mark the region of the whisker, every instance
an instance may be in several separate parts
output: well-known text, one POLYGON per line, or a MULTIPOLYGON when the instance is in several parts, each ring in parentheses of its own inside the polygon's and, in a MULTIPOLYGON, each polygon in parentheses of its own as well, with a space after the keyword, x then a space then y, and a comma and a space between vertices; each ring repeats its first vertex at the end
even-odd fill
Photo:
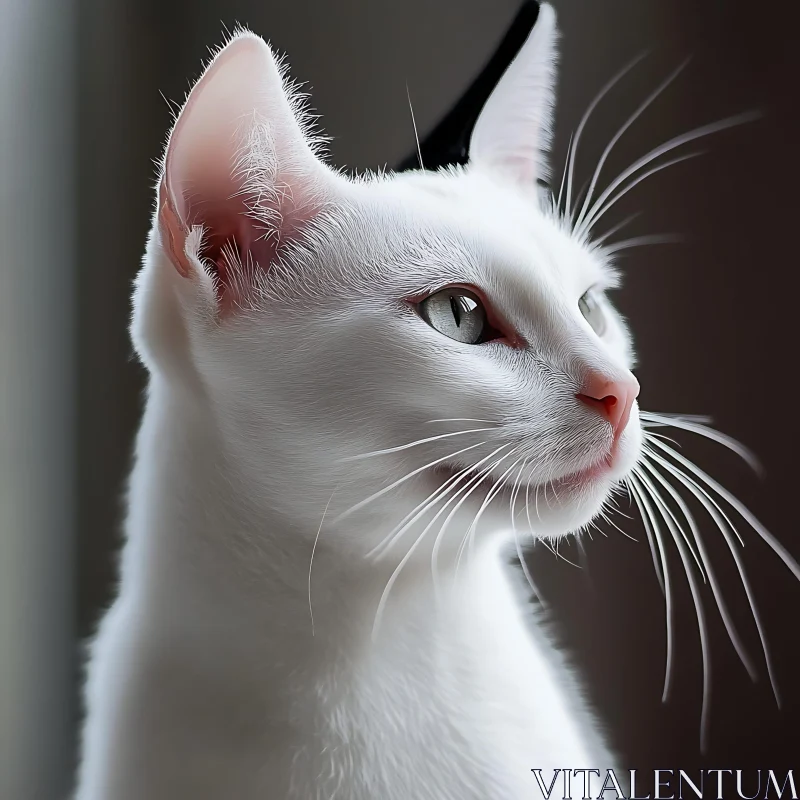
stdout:
MULTIPOLYGON (((529 507, 530 479, 532 473, 527 482, 526 480, 525 493, 525 500, 524 509, 526 514, 530 535, 534 537, 534 528, 530 516, 529 507)), ((535 508, 537 519, 540 519, 538 515, 538 504, 535 508)), ((534 493, 536 497, 537 492, 534 493)))
POLYGON ((312 638, 315 634, 312 603, 312 571, 314 558, 324 521, 326 515, 331 502, 339 486, 337 485, 331 495, 324 509, 320 523, 313 545, 310 559, 308 575, 308 601, 312 632, 312 638))
MULTIPOLYGON (((650 448, 650 457, 662 459, 667 468, 676 470, 687 479, 693 482, 697 487, 712 504, 724 520, 729 529, 733 532, 741 547, 745 546, 744 539, 726 512, 704 486, 679 469, 678 465, 664 459, 664 456, 658 454, 650 448)), ((653 434, 651 433, 646 433, 646 437, 649 442, 653 434)))
POLYGON ((502 461, 514 452, 506 454, 476 475, 471 482, 465 489, 472 486, 453 508, 444 521, 438 532, 433 545, 431 556, 431 566, 434 583, 438 588, 438 556, 441 545, 444 538, 444 534, 453 518, 463 504, 489 474, 493 469, 497 468, 502 461))
MULTIPOLYGON (((613 509, 615 514, 627 518, 625 519, 633 520, 634 518, 629 515, 621 510, 618 503, 615 498, 611 497, 608 501, 608 505, 613 509)), ((623 484, 626 491, 628 493, 629 503, 630 505, 630 493, 629 488, 627 484, 623 484)))
POLYGON ((680 454, 661 442, 655 442, 657 446, 669 453, 670 456, 704 482, 734 508, 737 512, 775 553, 784 563, 798 581, 800 581, 800 566, 788 550, 773 536, 750 510, 734 495, 705 472, 680 454))
POLYGON ((684 242, 684 238, 678 234, 654 234, 630 238, 616 242, 602 248, 603 254, 607 256, 638 247, 662 244, 671 244, 684 242))
MULTIPOLYGON (((561 538, 559 536, 556 540, 554 553, 557 559, 560 559, 564 561, 577 569, 581 569, 580 565, 572 561, 560 553, 559 547, 560 547, 561 538)), ((551 546, 551 552, 553 551, 551 546)))
MULTIPOLYGON (((448 505, 456 499, 457 493, 438 511, 409 548, 392 573, 382 593, 376 612, 375 620, 373 624, 372 639, 375 640, 391 589, 398 578, 402 570, 426 535, 440 515, 444 512, 448 505)), ((438 593, 438 583, 433 590, 438 593)), ((472 492, 470 490, 461 502, 472 492)), ((434 572, 432 576, 436 582, 435 573, 434 572)), ((492 465, 489 469, 490 470, 496 465, 492 465)), ((467 487, 462 487, 462 491, 467 487)))
POLYGON ((517 531, 517 521, 516 510, 517 500, 522 484, 522 474, 528 464, 527 457, 522 463, 511 491, 511 498, 509 502, 509 512, 511 516, 511 529, 514 535, 514 546, 517 552, 517 557, 522 568, 522 572, 528 582, 528 585, 536 598, 543 606, 542 596, 531 574, 519 540, 519 535, 517 531))
POLYGON ((646 421, 653 421, 665 426, 673 427, 695 433, 722 445, 738 455, 760 476, 764 476, 764 469, 759 460, 751 450, 734 438, 715 429, 710 427, 702 422, 702 418, 687 418, 677 415, 669 415, 652 412, 641 412, 640 417, 646 421))
POLYGON ((512 526, 515 524, 515 518, 514 509, 517 495, 521 487, 521 477, 528 462, 528 458, 524 458, 514 482, 510 496, 509 503, 509 508, 512 526))
POLYGON ((759 637, 772 690, 778 707, 782 707, 776 680, 773 669, 772 660, 765 633, 750 584, 740 555, 728 531, 728 527, 738 536, 736 529, 716 502, 697 481, 681 472, 677 467, 656 454, 652 452, 651 457, 657 460, 688 488, 704 507, 722 533, 725 541, 734 559, 753 617, 759 637))
POLYGON ((560 212, 562 199, 567 173, 567 167, 570 161, 570 158, 573 145, 573 138, 574 134, 571 133, 569 139, 566 157, 565 159, 561 182, 555 207, 556 212, 560 212))
MULTIPOLYGON (((474 540, 474 533, 477 527, 477 524, 495 496, 501 492, 505 487, 505 481, 507 477, 520 462, 523 458, 521 455, 503 474, 497 481, 494 486, 491 487, 467 531, 466 538, 469 542, 470 553, 472 553, 472 547, 474 540)), ((459 553, 456 569, 457 571, 460 562, 461 554, 459 553)))
POLYGON ((642 214, 642 212, 637 212, 630 215, 614 226, 605 233, 598 237, 592 240, 592 245, 598 247, 605 241, 621 230, 642 214))
POLYGON ((374 457, 402 451, 413 447, 432 442, 457 436, 493 430, 495 428, 476 428, 467 430, 451 432, 425 438, 406 444, 352 456, 343 457, 337 460, 337 463, 346 463, 363 460, 374 457))
POLYGON ((690 567, 686 546, 677 531, 674 516, 664 500, 643 472, 639 472, 639 476, 648 487, 651 496, 659 508, 675 543, 679 553, 689 585, 697 617, 700 640, 703 669, 703 685, 700 722, 700 743, 701 751, 705 752, 707 743, 711 685, 710 681, 711 669, 707 625, 699 589, 696 579, 690 567))
MULTIPOLYGON (((660 504, 662 512, 662 516, 671 530, 670 520, 674 524, 682 537, 694 559, 704 583, 707 583, 707 579, 703 565, 699 554, 694 548, 691 540, 675 514, 652 483, 649 477, 644 471, 640 471, 639 475, 640 479, 649 490, 650 496, 660 504)), ((641 466, 646 467, 650 466, 646 460, 642 460, 641 466)))
MULTIPOLYGON (((745 543, 743 538, 727 514, 717 502, 705 489, 701 484, 696 484, 714 506, 722 517, 729 528, 734 534, 740 545, 744 547, 745 543)), ((647 430, 644 434, 645 439, 648 444, 658 444, 658 442, 653 441, 656 437, 664 442, 669 441, 676 443, 666 437, 655 434, 647 430)), ((652 448, 648 448, 648 455, 652 458, 657 458, 663 460, 663 456, 659 456, 652 448)), ((664 462, 668 469, 673 469, 677 470, 677 465, 665 460, 664 462)), ((693 480, 690 476, 683 476, 693 480)))
POLYGON ((675 79, 685 67, 691 59, 687 59, 679 65, 643 102, 620 128, 607 145, 600 158, 593 174, 588 192, 575 225, 579 227, 590 204, 591 198, 603 167, 607 159, 615 145, 628 129, 638 118, 660 95, 675 79))
POLYGON ((542 538, 541 541, 544 547, 549 550, 556 559, 560 557, 553 545, 547 538, 542 538))
MULTIPOLYGON (((575 198, 575 209, 577 206, 586 197, 589 184, 589 179, 586 179, 583 183, 575 198)), ((572 229, 573 225, 572 213, 567 217, 567 222, 570 229, 572 229)))
MULTIPOLYGON (((704 545, 702 537, 691 512, 680 495, 659 472, 651 460, 655 454, 650 453, 645 466, 658 481, 665 487, 684 515, 691 530, 707 572, 712 591, 729 638, 742 663, 753 681, 757 681, 757 672, 740 636, 726 604, 704 545)), ((670 474, 675 474, 670 470, 670 474)))
POLYGON ((486 444, 486 442, 479 442, 445 456, 440 457, 426 464, 411 471, 404 476, 365 499, 356 504, 340 514, 333 520, 333 524, 338 523, 375 500, 396 488, 417 475, 434 466, 464 453, 486 444))
POLYGON ((762 115, 758 112, 752 111, 732 116, 718 121, 701 126, 671 139, 647 153, 620 174, 601 194, 581 224, 577 232, 581 233, 587 231, 597 220, 600 216, 597 212, 619 186, 641 168, 647 165, 657 158, 685 144, 708 135, 758 119, 762 115))
POLYGON ((401 537, 404 532, 415 522, 432 508, 441 499, 451 493, 462 477, 471 471, 471 466, 463 469, 450 477, 440 486, 436 488, 404 516, 385 537, 366 554, 366 558, 382 558, 401 537))
MULTIPOLYGON (((433 492, 404 517, 381 542, 377 545, 367 554, 368 558, 373 557, 380 549, 380 557, 385 556, 406 530, 421 517, 437 502, 452 491, 459 482, 468 474, 481 466, 502 450, 513 445, 506 443, 497 448, 491 453, 473 465, 469 465, 446 480, 444 484, 433 492)), ((458 493, 453 497, 457 497, 458 493)))
MULTIPOLYGON (((377 608, 372 631, 372 640, 375 640, 389 595, 393 586, 403 569, 438 518, 459 494, 457 493, 438 511, 409 548, 392 573, 383 591, 377 608)), ((453 510, 452 515, 469 495, 472 490, 470 490, 453 510)), ((435 592, 439 593, 436 581, 435 570, 432 575, 435 584, 435 592)), ((496 464, 490 466, 487 470, 493 469, 496 464)), ((468 487, 463 487, 460 491, 464 491, 468 487)), ((500 460, 501 461, 507 456, 503 456, 500 460)), ((439 540, 437 534, 436 544, 439 540)), ((488 474, 488 470, 483 476, 488 474)))
POLYGON ((640 498, 639 498, 635 484, 629 482, 627 484, 632 497, 639 511, 640 515, 646 534, 655 572, 663 595, 665 593, 664 577, 661 571, 652 528, 650 521, 646 514, 640 498))
POLYGON ((602 510, 601 509, 600 515, 604 522, 614 528, 625 537, 633 541, 638 543, 637 539, 623 530, 615 523, 611 517, 602 510))
POLYGON ((409 106, 417 150, 420 169, 425 169, 423 162, 420 143, 412 104, 411 102, 409 86, 406 83, 407 94, 409 106))
POLYGON ((560 558, 577 569, 582 569, 581 565, 570 560, 560 554, 560 543, 564 540, 560 537, 556 539, 556 544, 555 548, 557 557, 560 558))
POLYGON ((519 539, 516 523, 516 516, 515 511, 516 503, 521 486, 521 477, 528 462, 528 458, 522 462, 512 494, 510 505, 510 511, 515 548, 524 575, 531 590, 537 599, 542 605, 546 605, 542 599, 541 593, 533 579, 524 556, 519 539))
POLYGON ((445 418, 443 419, 438 419, 428 420, 426 424, 449 422, 471 422, 491 424, 499 428, 499 425, 496 421, 490 420, 470 418, 445 418))
POLYGON ((385 608, 391 589, 398 578, 404 567, 411 558, 416 549, 423 540, 424 535, 431 526, 429 525, 420 535, 409 548, 392 573, 381 595, 374 620, 371 638, 373 642, 377 639, 377 635, 385 608))
POLYGON ((567 194, 566 192, 565 215, 570 220, 572 215, 571 203, 573 175, 576 155, 581 136, 586 125, 594 110, 606 94, 647 55, 646 51, 636 57, 625 66, 604 85, 587 108, 575 132, 574 143, 569 154, 568 163, 567 194))
POLYGON ((612 197, 608 198, 603 195, 598 200, 603 199, 605 204, 592 211, 583 224, 582 229, 574 231, 576 236, 583 237, 588 235, 593 225, 630 191, 645 180, 663 170, 682 162, 702 155, 705 151, 693 151, 693 152, 669 159, 653 167, 632 180, 612 197))
POLYGON ((552 510, 552 505, 551 505, 547 495, 547 490, 548 484, 552 488, 554 488, 552 480, 547 480, 543 485, 543 493, 545 501, 548 507, 548 509, 552 510))
POLYGON ((652 526, 654 535, 658 550, 664 580, 662 585, 664 589, 665 603, 666 633, 666 651, 664 684, 662 694, 662 702, 666 702, 669 696, 674 668, 674 656, 673 625, 674 609, 670 577, 665 548, 661 536, 661 530, 655 512, 650 503, 644 486, 639 479, 636 467, 628 478, 632 487, 639 498, 652 526))
POLYGON ((676 419, 695 423, 701 425, 709 425, 712 419, 707 415, 695 415, 680 413, 674 413, 660 412, 658 415, 653 412, 640 410, 640 418, 644 427, 648 428, 669 426, 672 423, 660 422, 650 418, 653 416, 658 416, 669 420, 676 419))
POLYGON ((514 534, 515 545, 517 556, 519 561, 524 575, 532 592, 540 604, 546 609, 549 605, 542 595, 530 572, 524 553, 523 553, 517 531, 515 529, 514 534))
POLYGON ((680 443, 676 440, 663 434, 655 433, 651 430, 647 430, 645 435, 649 438, 650 437, 658 438, 666 442, 669 442, 673 444, 677 447, 681 447, 680 443))
POLYGON ((589 570, 589 565, 588 556, 583 538, 576 534, 576 543, 578 550, 578 562, 580 567, 583 571, 590 590, 594 593, 594 582, 591 574, 589 570))
MULTIPOLYGON (((534 488, 534 504, 535 514, 538 520, 542 520, 539 511, 539 485, 534 488)), ((526 491, 526 499, 527 497, 527 489, 526 491)), ((530 523, 530 517, 529 520, 530 523)))

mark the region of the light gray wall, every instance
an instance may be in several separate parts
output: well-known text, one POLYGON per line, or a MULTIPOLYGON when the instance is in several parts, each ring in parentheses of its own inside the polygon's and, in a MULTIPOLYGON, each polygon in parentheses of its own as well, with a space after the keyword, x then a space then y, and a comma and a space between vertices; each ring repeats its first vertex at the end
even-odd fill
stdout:
POLYGON ((0 10, 0 320, 0 796, 6 800, 49 800, 65 790, 70 761, 75 607, 73 588, 75 471, 74 432, 75 395, 74 284, 75 201, 72 3, 66 0, 56 4, 42 0, 3 0, 0 10))

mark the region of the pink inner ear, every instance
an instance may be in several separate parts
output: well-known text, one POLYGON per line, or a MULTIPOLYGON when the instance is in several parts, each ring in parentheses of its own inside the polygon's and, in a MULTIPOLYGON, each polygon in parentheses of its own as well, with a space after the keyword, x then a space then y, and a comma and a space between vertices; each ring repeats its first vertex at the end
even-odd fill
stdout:
POLYGON ((196 254, 207 268, 213 267, 219 299, 232 302, 242 301, 241 293, 253 284, 257 272, 265 272, 278 256, 281 245, 297 235, 317 210, 314 206, 296 207, 290 190, 280 193, 279 200, 267 200, 268 195, 246 189, 232 181, 199 187, 195 197, 190 192, 175 202, 163 180, 160 189, 160 226, 165 239, 163 243, 173 263, 184 278, 190 274, 191 269, 186 249, 187 236, 193 227, 201 226, 204 232, 201 250, 196 254), (179 204, 183 206, 184 223, 175 208, 179 204))
POLYGON ((256 269, 264 271, 273 263, 283 242, 298 231, 315 210, 308 181, 319 166, 295 118, 279 72, 267 45, 257 37, 243 34, 229 43, 218 55, 191 92, 170 137, 159 194, 159 223, 164 247, 179 273, 190 276, 192 268, 185 244, 192 227, 202 226, 204 233, 200 256, 205 266, 213 265, 219 297, 232 299, 252 282, 256 269))

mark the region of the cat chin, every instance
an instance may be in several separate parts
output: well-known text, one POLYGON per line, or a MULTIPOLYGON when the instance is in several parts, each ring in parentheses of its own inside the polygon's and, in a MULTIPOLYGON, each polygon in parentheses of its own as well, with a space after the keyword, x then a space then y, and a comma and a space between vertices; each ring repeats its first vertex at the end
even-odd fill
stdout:
MULTIPOLYGON (((625 492, 625 480, 637 462, 640 449, 638 430, 634 430, 625 437, 612 460, 600 462, 593 466, 538 485, 523 486, 517 493, 515 526, 519 534, 536 538, 553 538, 581 532, 600 515, 607 503, 614 495, 625 492)), ((509 489, 503 491, 507 505, 514 500, 509 489)))
POLYGON ((519 515, 524 518, 523 532, 536 538, 553 538, 579 532, 592 522, 598 516, 608 499, 621 484, 620 480, 606 472, 595 476, 570 476, 565 480, 529 489, 530 527, 525 513, 519 515))
POLYGON ((530 533, 534 538, 562 536, 577 533, 586 528, 601 512, 613 495, 625 491, 623 482, 637 462, 639 450, 638 437, 632 435, 609 467, 603 464, 571 474, 547 484, 529 488, 531 520, 530 533))

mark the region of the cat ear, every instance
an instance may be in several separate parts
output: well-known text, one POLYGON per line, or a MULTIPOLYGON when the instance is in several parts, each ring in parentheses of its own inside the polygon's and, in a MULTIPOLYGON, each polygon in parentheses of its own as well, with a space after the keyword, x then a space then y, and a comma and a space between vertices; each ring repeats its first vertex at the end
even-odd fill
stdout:
POLYGON ((322 209, 331 174, 315 153, 319 142, 305 132, 304 114, 266 42, 251 33, 241 31, 217 54, 190 93, 168 140, 159 192, 158 222, 162 245, 176 269, 185 277, 200 267, 211 273, 219 295, 243 291, 258 271, 267 271, 279 254, 279 249, 322 209))
POLYGON ((558 35, 554 9, 549 5, 541 3, 536 25, 488 99, 479 116, 471 136, 469 150, 470 163, 487 166, 501 170, 520 182, 531 184, 538 179, 547 180, 546 153, 551 142, 556 78, 557 41, 558 35))

